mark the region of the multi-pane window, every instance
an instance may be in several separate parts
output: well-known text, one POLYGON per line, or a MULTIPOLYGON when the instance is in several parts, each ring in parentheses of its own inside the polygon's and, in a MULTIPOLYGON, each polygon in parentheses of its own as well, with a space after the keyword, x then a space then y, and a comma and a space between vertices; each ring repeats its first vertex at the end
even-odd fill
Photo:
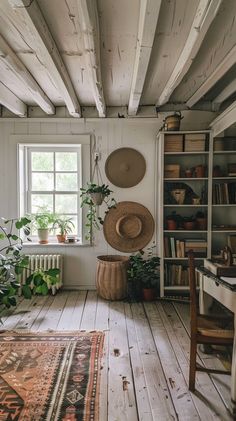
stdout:
POLYGON ((72 218, 75 226, 72 233, 81 237, 81 216, 79 200, 80 198, 81 176, 81 150, 79 146, 74 147, 63 147, 59 146, 47 147, 31 146, 26 148, 28 166, 26 171, 27 199, 26 208, 28 213, 32 214, 41 213, 47 211, 65 217, 72 218))

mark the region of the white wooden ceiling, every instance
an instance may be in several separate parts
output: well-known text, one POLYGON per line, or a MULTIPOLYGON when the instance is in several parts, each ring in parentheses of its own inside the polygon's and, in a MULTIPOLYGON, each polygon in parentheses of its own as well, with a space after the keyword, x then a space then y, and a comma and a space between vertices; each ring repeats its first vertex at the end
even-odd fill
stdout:
POLYGON ((108 107, 127 107, 127 114, 131 116, 139 115, 140 109, 145 106, 156 107, 160 110, 208 108, 214 110, 223 110, 232 103, 236 95, 236 78, 235 74, 236 62, 236 0, 0 0, 0 103, 17 116, 27 116, 28 106, 38 106, 48 115, 54 115, 58 106, 65 106, 69 114, 75 117, 82 117, 84 107, 95 107, 98 117, 106 117, 108 107))

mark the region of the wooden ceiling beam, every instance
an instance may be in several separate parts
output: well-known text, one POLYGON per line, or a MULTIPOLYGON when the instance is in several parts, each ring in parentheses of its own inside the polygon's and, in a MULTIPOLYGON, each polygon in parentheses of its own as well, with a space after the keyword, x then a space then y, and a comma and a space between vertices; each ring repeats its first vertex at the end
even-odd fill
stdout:
POLYGON ((191 107, 197 103, 226 73, 236 62, 236 45, 234 45, 234 47, 228 52, 224 58, 215 69, 212 73, 199 88, 192 96, 187 102, 187 106, 191 107))
POLYGON ((228 107, 210 123, 210 126, 212 130, 213 134, 213 136, 217 136, 232 125, 235 124, 236 118, 236 101, 235 101, 228 107))
POLYGON ((157 101, 156 106, 164 105, 169 99, 172 93, 182 80, 185 75, 189 69, 198 51, 211 24, 215 17, 220 5, 223 0, 200 0, 192 25, 184 47, 179 57, 174 69, 161 94, 157 101))
POLYGON ((82 31, 87 71, 89 76, 89 81, 98 113, 100 117, 106 117, 106 107, 104 97, 101 70, 100 47, 100 37, 99 22, 97 6, 97 0, 77 0, 79 14, 78 15, 78 20, 82 31))
POLYGON ((3 84, 0 81, 0 103, 4 106, 9 110, 20 117, 26 117, 27 115, 27 106, 17 97, 3 84))
POLYGON ((46 114, 55 114, 55 108, 54 106, 30 73, 25 66, 9 46, 0 34, 0 60, 5 71, 10 77, 11 73, 19 80, 24 84, 25 88, 30 94, 34 100, 46 114))
MULTIPOLYGON (((81 117, 81 112, 79 103, 73 86, 66 68, 53 38, 40 9, 36 1, 28 0, 8 0, 9 4, 13 7, 15 18, 15 25, 21 36, 35 53, 36 58, 39 60, 40 64, 44 66, 53 82, 56 86, 60 95, 64 101, 70 114, 75 117, 81 117), (20 23, 21 30, 18 28, 20 23)), ((4 10, 4 2, 0 2, 0 10, 4 10)))
POLYGON ((233 79, 219 94, 217 97, 216 96, 212 102, 213 108, 215 110, 219 110, 220 107, 223 102, 236 92, 236 79, 233 79))
POLYGON ((161 4, 161 0, 140 0, 140 6, 139 23, 135 59, 131 87, 128 109, 128 114, 132 116, 136 115, 139 105, 142 93, 147 71, 153 45, 161 4))

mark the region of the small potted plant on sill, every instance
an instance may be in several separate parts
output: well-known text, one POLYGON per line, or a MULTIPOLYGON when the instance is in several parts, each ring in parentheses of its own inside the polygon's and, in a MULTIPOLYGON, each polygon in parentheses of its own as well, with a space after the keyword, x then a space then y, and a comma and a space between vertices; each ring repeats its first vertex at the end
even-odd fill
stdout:
POLYGON ((37 229, 39 241, 40 244, 47 244, 48 242, 49 231, 52 229, 52 226, 55 220, 55 215, 47 211, 43 211, 42 213, 38 213, 32 216, 33 220, 33 226, 37 229))
POLYGON ((93 230, 99 230, 101 225, 103 224, 104 219, 98 215, 97 211, 97 207, 103 203, 105 204, 106 208, 105 214, 112 208, 116 206, 116 202, 115 199, 110 197, 112 192, 106 184, 99 185, 94 183, 87 183, 87 188, 81 188, 81 193, 80 197, 82 198, 81 207, 88 206, 87 216, 87 221, 86 225, 87 231, 86 239, 92 242, 93 236, 93 230))
POLYGON ((57 234, 57 239, 59 243, 64 243, 66 240, 67 234, 72 233, 73 229, 75 226, 73 222, 72 218, 67 218, 62 216, 60 217, 55 216, 55 219, 52 227, 53 229, 57 229, 59 230, 59 234, 57 234))
POLYGON ((145 301, 151 301, 155 299, 157 295, 158 291, 159 281, 160 276, 159 274, 160 258, 153 254, 153 250, 154 246, 147 249, 147 252, 141 251, 134 255, 130 256, 130 260, 129 264, 128 273, 129 297, 133 300, 139 301, 141 297, 145 301))

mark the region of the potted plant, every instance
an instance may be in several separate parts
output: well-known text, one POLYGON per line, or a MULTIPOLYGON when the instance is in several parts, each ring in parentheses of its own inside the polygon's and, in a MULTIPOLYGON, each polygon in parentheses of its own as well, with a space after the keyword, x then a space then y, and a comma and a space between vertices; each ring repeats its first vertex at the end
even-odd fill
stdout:
POLYGON ((106 184, 99 185, 91 182, 87 184, 87 188, 81 188, 81 193, 80 197, 82 198, 81 207, 88 206, 86 227, 87 229, 87 234, 85 238, 91 242, 93 238, 93 230, 95 229, 99 230, 101 225, 103 224, 103 218, 97 214, 97 206, 101 204, 101 198, 105 205, 106 209, 105 214, 113 207, 115 207, 116 203, 115 199, 110 197, 112 192, 106 184), (100 200, 97 195, 97 194, 99 194, 100 200))
POLYGON ((193 215, 191 216, 187 216, 183 217, 183 228, 186 230, 193 230, 195 229, 196 221, 194 216, 193 215))
POLYGON ((205 213, 201 211, 198 211, 196 214, 196 228, 199 230, 207 230, 207 217, 205 213))
MULTIPOLYGON (((143 301, 150 301, 154 300, 157 294, 157 289, 159 281, 159 270, 160 260, 157 256, 153 254, 153 250, 154 246, 147 249, 147 252, 141 251, 134 255, 130 256, 129 266, 128 271, 128 278, 129 288, 134 295, 134 298, 139 299, 142 294, 143 301)), ((130 298, 133 298, 130 293, 130 298)))
POLYGON ((44 212, 33 215, 33 225, 37 230, 40 244, 47 244, 48 242, 49 231, 52 229, 52 226, 55 220, 55 215, 47 211, 44 211, 44 212))
POLYGON ((59 230, 59 234, 57 234, 57 238, 59 243, 64 243, 66 239, 67 234, 71 233, 75 227, 74 223, 72 218, 62 217, 64 216, 59 217, 55 216, 54 222, 52 227, 53 229, 57 229, 59 230))
POLYGON ((182 219, 181 215, 177 214, 174 210, 171 214, 166 217, 166 224, 167 230, 175 230, 179 228, 181 224, 182 220, 182 219))
POLYGON ((60 270, 56 268, 45 271, 40 269, 31 273, 23 286, 20 285, 19 276, 27 269, 30 273, 29 264, 29 258, 22 253, 23 239, 18 235, 18 230, 22 230, 26 236, 27 240, 31 241, 29 237, 31 220, 27 217, 23 217, 19 219, 13 219, 7 220, 1 217, 0 224, 0 241, 4 242, 0 250, 0 314, 4 308, 9 308, 16 305, 16 297, 20 287, 24 298, 31 298, 32 293, 39 293, 45 296, 48 292, 48 287, 57 283, 60 270))
POLYGON ((96 184, 92 182, 93 183, 87 183, 87 188, 81 188, 81 196, 83 199, 83 201, 87 199, 93 202, 93 204, 98 206, 102 204, 105 199, 109 197, 112 192, 109 188, 108 185, 103 184, 101 185, 96 184))

